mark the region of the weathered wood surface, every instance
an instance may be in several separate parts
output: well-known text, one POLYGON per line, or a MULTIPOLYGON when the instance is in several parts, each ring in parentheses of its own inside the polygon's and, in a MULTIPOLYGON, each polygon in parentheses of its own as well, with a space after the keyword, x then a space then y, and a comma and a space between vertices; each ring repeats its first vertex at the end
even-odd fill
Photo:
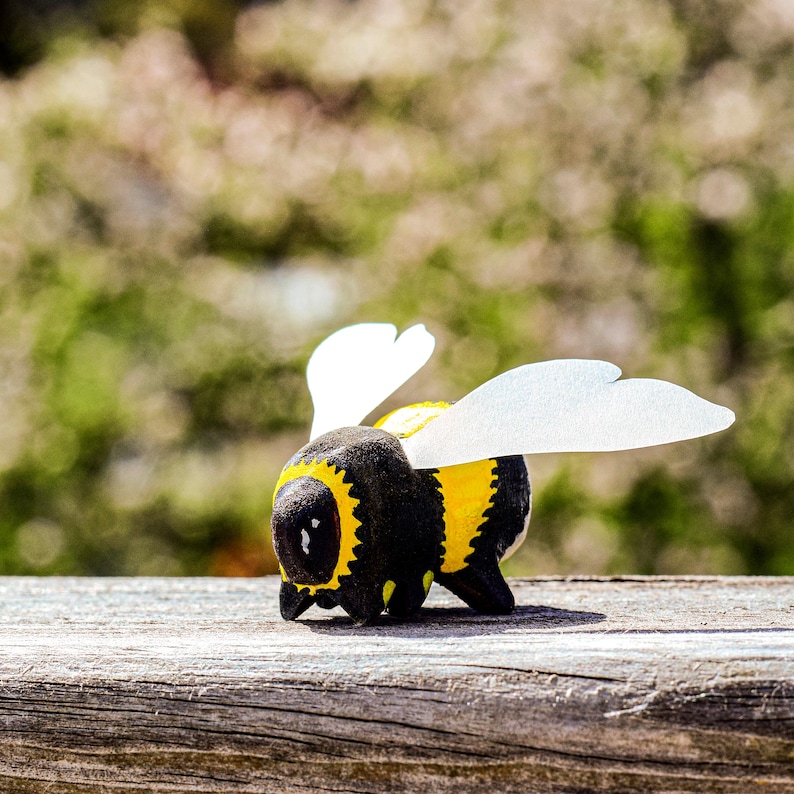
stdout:
POLYGON ((571 579, 513 580, 519 609, 510 618, 479 617, 436 588, 418 620, 408 623, 385 619, 377 626, 357 630, 341 615, 312 610, 299 622, 286 624, 277 617, 277 580, 173 579, 0 579, 3 616, 0 632, 0 792, 268 792, 272 791, 573 792, 794 792, 794 579, 571 579))

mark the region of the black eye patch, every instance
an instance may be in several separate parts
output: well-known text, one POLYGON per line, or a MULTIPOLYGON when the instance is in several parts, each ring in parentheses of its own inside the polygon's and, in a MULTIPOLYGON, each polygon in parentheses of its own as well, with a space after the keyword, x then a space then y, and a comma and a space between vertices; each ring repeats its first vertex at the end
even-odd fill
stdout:
POLYGON ((276 494, 272 523, 273 541, 276 554, 290 582, 316 585, 328 582, 332 577, 340 552, 340 523, 336 501, 332 492, 326 485, 309 476, 302 476, 287 482, 276 494))

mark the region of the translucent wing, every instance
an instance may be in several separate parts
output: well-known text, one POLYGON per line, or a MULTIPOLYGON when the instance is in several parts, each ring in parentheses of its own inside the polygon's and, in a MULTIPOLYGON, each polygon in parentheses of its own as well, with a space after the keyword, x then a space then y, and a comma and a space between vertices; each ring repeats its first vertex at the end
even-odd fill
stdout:
POLYGON ((499 456, 534 453, 570 451, 610 451, 651 446, 705 435, 724 429, 734 422, 735 416, 731 410, 702 399, 686 389, 664 381, 648 379, 617 380, 622 371, 614 365, 603 361, 573 359, 543 362, 519 367, 494 378, 473 391, 412 436, 400 440, 414 468, 436 468, 499 456))
POLYGON ((397 337, 397 328, 391 324, 373 323, 355 325, 341 329, 324 340, 314 351, 307 366, 307 379, 314 406, 314 418, 311 433, 311 439, 336 428, 356 425, 426 363, 432 354, 436 340, 421 324, 412 326, 397 337))

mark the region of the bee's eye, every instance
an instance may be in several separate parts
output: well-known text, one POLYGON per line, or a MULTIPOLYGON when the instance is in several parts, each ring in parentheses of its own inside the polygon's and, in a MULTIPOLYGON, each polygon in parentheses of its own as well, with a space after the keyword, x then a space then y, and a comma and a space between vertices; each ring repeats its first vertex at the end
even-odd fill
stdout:
POLYGON ((290 581, 314 585, 326 583, 331 579, 339 556, 340 546, 340 524, 336 501, 331 490, 323 483, 309 476, 302 476, 289 481, 276 494, 272 521, 273 541, 276 554, 290 581))

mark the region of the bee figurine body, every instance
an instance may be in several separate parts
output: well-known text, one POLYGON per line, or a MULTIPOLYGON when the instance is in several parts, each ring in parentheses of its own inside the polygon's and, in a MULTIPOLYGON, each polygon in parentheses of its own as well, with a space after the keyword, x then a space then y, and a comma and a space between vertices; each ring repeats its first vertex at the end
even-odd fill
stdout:
POLYGON ((357 622, 366 623, 386 609, 392 616, 408 617, 420 608, 434 579, 479 611, 489 613, 509 613, 514 605, 513 597, 498 568, 498 563, 525 533, 530 510, 530 485, 523 456, 512 456, 434 469, 412 469, 397 438, 412 435, 415 419, 438 413, 449 405, 437 403, 406 407, 386 417, 373 428, 348 427, 326 433, 300 450, 287 464, 276 488, 272 526, 274 546, 282 568, 281 610, 285 619, 294 619, 313 604, 342 607, 357 622))
POLYGON ((365 324, 340 330, 317 348, 306 371, 316 410, 311 441, 289 460, 276 484, 271 529, 282 577, 280 607, 283 618, 293 621, 314 603, 326 609, 339 605, 358 625, 368 624, 386 609, 394 617, 409 617, 420 609, 434 580, 479 612, 504 615, 513 609, 514 599, 499 569, 499 562, 515 550, 525 536, 531 507, 530 485, 523 453, 575 449, 620 449, 694 437, 729 426, 734 414, 665 381, 614 380, 621 373, 612 364, 576 360, 528 365, 496 377, 457 403, 423 403, 396 410, 371 427, 354 426, 426 362, 433 350, 433 338, 420 326, 414 326, 395 340, 396 328, 383 324, 365 324), (617 393, 616 385, 631 384, 629 393, 617 393))

